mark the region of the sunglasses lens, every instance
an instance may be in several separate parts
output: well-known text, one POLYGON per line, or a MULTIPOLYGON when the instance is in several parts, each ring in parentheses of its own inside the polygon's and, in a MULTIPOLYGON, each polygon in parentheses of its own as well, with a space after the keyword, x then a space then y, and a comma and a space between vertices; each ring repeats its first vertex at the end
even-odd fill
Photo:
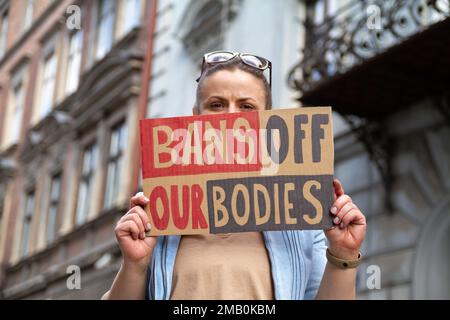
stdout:
POLYGON ((213 64, 226 62, 231 60, 238 56, 244 64, 263 71, 269 68, 270 70, 270 75, 269 84, 271 84, 271 80, 272 75, 271 68, 271 64, 268 60, 254 55, 248 54, 243 54, 224 51, 217 51, 215 52, 207 53, 204 57, 200 77, 195 81, 199 82, 200 79, 208 65, 213 65, 213 64))
POLYGON ((268 63, 268 61, 266 60, 253 55, 249 55, 247 54, 241 56, 243 61, 247 64, 254 67, 259 69, 263 69, 267 67, 268 63))
POLYGON ((208 63, 218 63, 227 61, 233 58, 234 56, 234 54, 227 52, 216 52, 218 53, 213 53, 209 55, 205 58, 205 62, 208 63))

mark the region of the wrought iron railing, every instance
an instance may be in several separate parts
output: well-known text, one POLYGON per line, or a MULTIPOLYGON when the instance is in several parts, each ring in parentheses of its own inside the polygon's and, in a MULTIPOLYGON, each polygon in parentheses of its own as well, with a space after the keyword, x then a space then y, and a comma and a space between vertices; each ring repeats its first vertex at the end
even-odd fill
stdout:
POLYGON ((450 0, 316 0, 307 2, 307 12, 305 22, 305 43, 302 60, 292 68, 288 80, 292 87, 304 93, 315 88, 322 81, 342 73, 393 46, 433 24, 443 20, 450 16, 450 0))

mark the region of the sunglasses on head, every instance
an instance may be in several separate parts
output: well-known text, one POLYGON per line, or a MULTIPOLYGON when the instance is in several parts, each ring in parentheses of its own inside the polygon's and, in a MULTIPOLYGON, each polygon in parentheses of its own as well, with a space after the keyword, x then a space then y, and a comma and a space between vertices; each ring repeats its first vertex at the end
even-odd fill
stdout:
POLYGON ((272 75, 272 63, 268 60, 264 58, 251 54, 225 51, 215 51, 205 54, 203 57, 202 67, 200 76, 196 80, 198 83, 200 79, 207 66, 226 62, 238 57, 244 64, 262 71, 269 69, 269 84, 271 89, 272 75))

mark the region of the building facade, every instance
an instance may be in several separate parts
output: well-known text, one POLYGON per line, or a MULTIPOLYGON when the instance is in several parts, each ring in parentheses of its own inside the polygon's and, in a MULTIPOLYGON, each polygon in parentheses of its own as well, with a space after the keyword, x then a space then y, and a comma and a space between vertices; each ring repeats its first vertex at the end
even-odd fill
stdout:
POLYGON ((359 299, 450 299, 450 238, 450 213, 448 207, 450 199, 450 94, 448 84, 450 80, 450 66, 448 58, 450 51, 450 1, 319 0, 306 2, 305 31, 305 45, 302 51, 303 57, 289 75, 290 84, 299 91, 301 105, 332 105, 335 111, 335 176, 342 180, 347 192, 367 216, 368 228, 363 250, 364 264, 359 268, 358 283, 359 299))
POLYGON ((153 26, 154 2, 137 0, 62 1, 38 0, 1 1, 0 112, 0 140, 1 230, 0 234, 1 294, 4 299, 63 298, 99 298, 111 284, 120 256, 113 234, 115 223, 127 207, 130 196, 138 190, 139 167, 138 154, 138 119, 145 114, 147 81, 142 81, 143 77, 148 78, 148 35, 153 26), (79 285, 75 279, 71 285, 67 279, 71 275, 81 275, 79 285))

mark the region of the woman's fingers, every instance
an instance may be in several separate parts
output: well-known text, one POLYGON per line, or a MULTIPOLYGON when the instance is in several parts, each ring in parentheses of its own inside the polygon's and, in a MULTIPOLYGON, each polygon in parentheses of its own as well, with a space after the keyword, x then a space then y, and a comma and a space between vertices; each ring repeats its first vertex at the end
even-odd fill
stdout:
POLYGON ((335 215, 343 208, 346 203, 351 202, 352 202, 352 200, 348 195, 344 194, 345 195, 342 195, 336 199, 331 209, 330 210, 331 213, 335 215))
POLYGON ((337 225, 341 223, 345 215, 350 211, 356 207, 356 205, 355 204, 351 202, 347 202, 336 214, 334 220, 333 218, 333 223, 337 225))
POLYGON ((124 216, 122 222, 131 221, 132 221, 138 226, 139 232, 139 237, 140 239, 144 239, 145 237, 145 229, 141 219, 137 213, 133 212, 124 216))
POLYGON ((149 200, 148 198, 144 196, 143 192, 138 192, 135 196, 131 197, 130 202, 130 210, 119 220, 118 224, 123 223, 129 221, 133 221, 136 225, 138 227, 138 231, 137 238, 133 236, 133 239, 143 239, 146 237, 145 232, 150 230, 150 222, 147 215, 143 209, 144 206, 148 204, 149 200))
POLYGON ((144 227, 145 231, 150 231, 151 227, 149 218, 148 218, 147 214, 142 207, 138 206, 134 206, 129 212, 135 212, 140 218, 144 227))
POLYGON ((351 197, 345 194, 344 190, 341 183, 338 179, 334 179, 333 184, 335 192, 335 200, 332 207, 329 211, 335 216, 333 219, 333 223, 340 226, 342 228, 348 225, 344 222, 344 218, 353 210, 358 209, 357 207, 352 201, 351 197))
POLYGON ((143 192, 138 192, 137 194, 130 199, 130 203, 129 207, 130 209, 136 206, 139 206, 144 207, 149 201, 149 199, 148 198, 144 196, 143 192))
POLYGON ((348 212, 342 219, 341 226, 343 228, 347 227, 348 225, 352 223, 357 224, 365 224, 365 218, 358 208, 354 208, 348 212))
POLYGON ((146 213, 143 209, 143 208, 139 206, 135 206, 126 213, 120 220, 120 222, 129 220, 133 220, 138 225, 140 234, 139 232, 140 237, 138 238, 144 239, 145 237, 145 232, 150 231, 150 222, 148 217, 146 213))
POLYGON ((138 240, 140 237, 140 233, 139 228, 135 221, 133 220, 127 220, 119 223, 116 228, 116 234, 119 238, 126 234, 131 234, 131 235, 134 240, 138 240))

